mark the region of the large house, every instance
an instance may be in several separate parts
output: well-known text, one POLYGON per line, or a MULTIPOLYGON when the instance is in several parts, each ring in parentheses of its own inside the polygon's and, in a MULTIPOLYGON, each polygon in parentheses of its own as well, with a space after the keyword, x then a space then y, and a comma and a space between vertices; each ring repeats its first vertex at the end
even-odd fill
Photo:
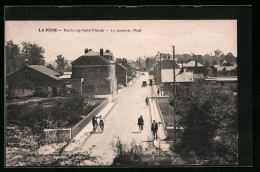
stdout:
POLYGON ((113 55, 108 49, 104 54, 103 49, 100 49, 100 52, 95 52, 91 49, 85 49, 85 53, 81 56, 72 62, 72 72, 71 79, 81 79, 81 86, 77 85, 77 88, 79 88, 81 93, 84 94, 98 95, 101 94, 110 94, 116 90, 117 88, 117 81, 115 71, 115 67, 116 63, 114 61, 113 55))
POLYGON ((10 98, 19 98, 36 95, 37 96, 45 96, 49 95, 51 96, 55 96, 59 95, 61 87, 61 83, 60 81, 59 74, 56 72, 42 65, 27 65, 21 69, 11 74, 7 75, 6 79, 8 88, 7 93, 10 98))

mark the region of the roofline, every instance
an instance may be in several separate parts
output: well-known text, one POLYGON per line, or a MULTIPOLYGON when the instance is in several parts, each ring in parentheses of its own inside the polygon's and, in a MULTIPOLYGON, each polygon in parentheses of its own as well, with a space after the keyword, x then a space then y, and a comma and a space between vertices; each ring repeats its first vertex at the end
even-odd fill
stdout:
POLYGON ((98 57, 104 61, 109 64, 110 62, 110 64, 112 63, 103 57, 99 55, 97 55, 93 56, 95 55, 91 56, 82 55, 70 63, 72 64, 76 62, 82 58, 85 57, 98 57))
MULTIPOLYGON (((54 79, 55 80, 60 80, 59 76, 58 78, 57 76, 58 79, 53 78, 48 75, 45 74, 39 71, 35 70, 35 69, 30 67, 30 65, 27 65, 17 71, 7 75, 5 76, 8 77, 18 72, 19 72, 25 68, 28 67, 33 70, 39 73, 41 73, 49 77, 50 78, 54 79)), ((51 69, 50 68, 50 70, 51 70, 51 69)))
MULTIPOLYGON (((39 71, 32 68, 28 65, 28 68, 29 66, 31 70, 32 69, 37 72, 41 73, 49 77, 50 78, 54 79, 55 80, 60 80, 60 78, 58 76, 57 79, 50 77, 50 76, 43 73, 39 71)), ((46 68, 47 68, 47 67, 46 66, 46 68)), ((51 70, 51 69, 50 68, 50 70, 51 70)))
POLYGON ((18 70, 12 73, 7 74, 6 77, 8 77, 22 70, 27 67, 29 66, 27 65, 18 70))
POLYGON ((127 70, 129 70, 127 68, 122 65, 118 63, 115 63, 118 65, 122 67, 127 70))

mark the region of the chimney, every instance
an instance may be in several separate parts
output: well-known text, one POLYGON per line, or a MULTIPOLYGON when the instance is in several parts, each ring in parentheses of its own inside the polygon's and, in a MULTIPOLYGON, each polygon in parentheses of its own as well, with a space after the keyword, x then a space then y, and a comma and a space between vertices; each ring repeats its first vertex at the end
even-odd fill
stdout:
POLYGON ((197 67, 197 60, 195 60, 195 67, 197 67))
POLYGON ((183 67, 183 60, 182 62, 182 69, 183 67))
POLYGON ((89 48, 85 48, 85 54, 87 54, 89 50, 87 49, 89 48))
POLYGON ((103 48, 100 48, 100 56, 104 57, 103 56, 103 48))

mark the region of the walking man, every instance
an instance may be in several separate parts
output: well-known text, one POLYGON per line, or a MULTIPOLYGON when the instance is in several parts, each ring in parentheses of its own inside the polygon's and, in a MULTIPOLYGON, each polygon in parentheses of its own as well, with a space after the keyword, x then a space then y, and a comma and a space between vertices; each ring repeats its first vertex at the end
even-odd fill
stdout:
POLYGON ((157 92, 158 96, 160 94, 160 90, 158 88, 157 92))
POLYGON ((93 130, 95 133, 96 124, 97 126, 97 121, 96 116, 93 116, 92 120, 93 130))
POLYGON ((146 106, 148 106, 149 102, 149 98, 147 97, 146 96, 145 103, 146 101, 146 106))
POLYGON ((144 121, 141 115, 138 119, 139 130, 143 130, 144 121))
POLYGON ((153 133, 154 139, 157 139, 158 138, 157 135, 158 126, 157 121, 156 123, 154 119, 153 122, 151 126, 151 130, 153 133))

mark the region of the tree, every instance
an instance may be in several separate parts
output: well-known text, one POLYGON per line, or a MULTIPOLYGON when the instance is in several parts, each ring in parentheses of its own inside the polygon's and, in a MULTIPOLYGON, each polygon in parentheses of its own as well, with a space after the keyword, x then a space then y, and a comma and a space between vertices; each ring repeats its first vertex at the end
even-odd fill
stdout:
POLYGON ((148 69, 149 71, 150 67, 150 60, 151 62, 150 58, 146 58, 145 62, 146 64, 146 69, 148 69))
POLYGON ((205 61, 205 64, 203 64, 207 67, 210 67, 211 66, 209 61, 205 61))
POLYGON ((64 70, 65 66, 69 63, 68 62, 65 58, 65 56, 64 58, 61 54, 59 55, 58 55, 55 61, 57 64, 57 68, 58 72, 64 72, 64 70))
POLYGON ((64 71, 65 72, 71 72, 72 70, 72 68, 70 64, 69 63, 65 66, 64 71))
POLYGON ((219 57, 221 55, 222 51, 218 49, 214 51, 215 57, 219 57))
POLYGON ((52 64, 48 64, 46 67, 52 70, 55 70, 55 68, 52 64))
MULTIPOLYGON (((231 86, 209 85, 197 82, 190 87, 186 87, 181 85, 177 88, 176 117, 177 121, 176 125, 185 129, 180 139, 181 141, 177 143, 175 151, 183 156, 187 156, 192 151, 201 159, 206 159, 211 160, 212 163, 217 163, 217 161, 223 161, 227 163, 233 164, 237 163, 238 143, 237 134, 237 95, 232 94, 234 90, 231 86)), ((173 105, 172 98, 169 103, 173 105)))
POLYGON ((25 59, 21 56, 20 52, 20 48, 18 44, 14 44, 12 40, 6 42, 5 48, 6 56, 6 73, 8 74, 14 72, 18 70, 24 66, 26 65, 26 63, 25 59))
POLYGON ((235 64, 236 64, 236 58, 230 51, 225 57, 225 59, 228 63, 235 64))
POLYGON ((42 47, 35 43, 26 42, 22 42, 22 46, 23 46, 22 50, 22 54, 23 58, 27 60, 28 61, 28 65, 43 65, 45 64, 45 60, 43 59, 46 58, 42 55, 46 52, 45 51, 42 47))

